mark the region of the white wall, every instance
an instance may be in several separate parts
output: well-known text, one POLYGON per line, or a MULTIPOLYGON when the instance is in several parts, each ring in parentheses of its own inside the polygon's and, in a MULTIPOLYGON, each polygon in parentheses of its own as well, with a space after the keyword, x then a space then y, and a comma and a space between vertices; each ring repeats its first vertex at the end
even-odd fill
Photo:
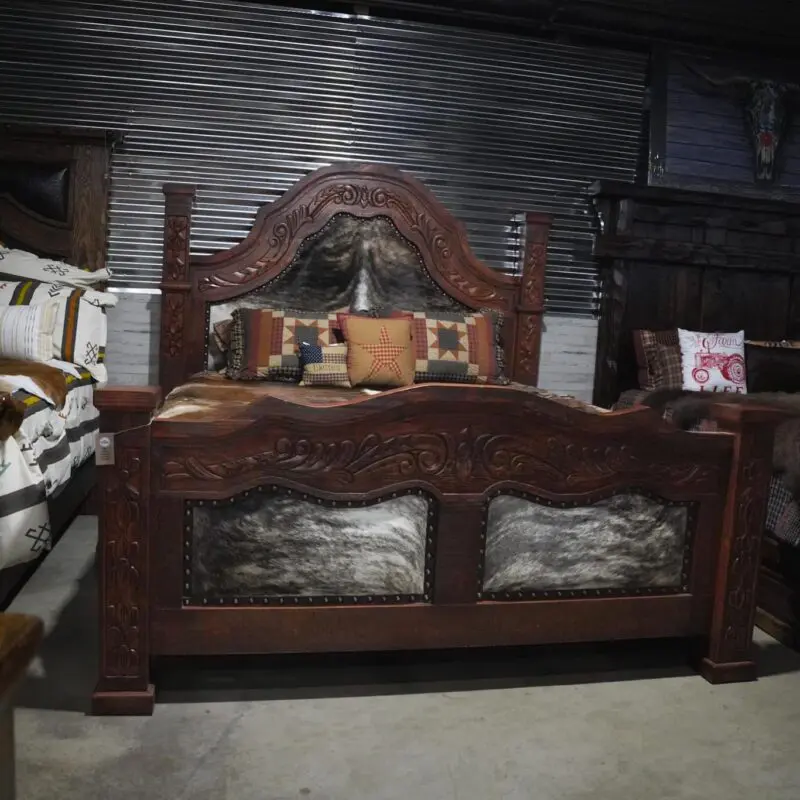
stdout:
MULTIPOLYGON (((157 381, 160 301, 160 295, 121 294, 119 304, 109 312, 109 335, 107 358, 110 380, 114 384, 145 385, 157 381)), ((590 319, 546 316, 543 338, 539 386, 561 394, 568 394, 590 402, 592 393, 597 332, 597 322, 590 319)))

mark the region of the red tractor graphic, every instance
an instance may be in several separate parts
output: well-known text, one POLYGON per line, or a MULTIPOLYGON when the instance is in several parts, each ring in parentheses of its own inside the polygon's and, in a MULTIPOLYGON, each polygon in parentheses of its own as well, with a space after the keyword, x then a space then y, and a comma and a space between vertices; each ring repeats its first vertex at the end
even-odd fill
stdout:
POLYGON ((719 370, 725 379, 737 385, 743 385, 745 381, 745 363, 743 357, 737 354, 729 354, 702 352, 695 355, 695 365, 692 371, 692 377, 701 386, 708 382, 710 378, 710 370, 719 370))

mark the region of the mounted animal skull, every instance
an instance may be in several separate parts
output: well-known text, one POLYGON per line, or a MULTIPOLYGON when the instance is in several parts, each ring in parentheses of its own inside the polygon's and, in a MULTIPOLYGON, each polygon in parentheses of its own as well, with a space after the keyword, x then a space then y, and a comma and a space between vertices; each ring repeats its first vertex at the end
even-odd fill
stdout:
POLYGON ((785 83, 770 79, 756 78, 739 75, 716 79, 691 64, 687 64, 688 68, 716 90, 729 95, 734 95, 742 108, 746 132, 753 150, 756 182, 771 184, 776 176, 776 161, 790 124, 794 109, 800 97, 800 85, 793 83, 785 83))

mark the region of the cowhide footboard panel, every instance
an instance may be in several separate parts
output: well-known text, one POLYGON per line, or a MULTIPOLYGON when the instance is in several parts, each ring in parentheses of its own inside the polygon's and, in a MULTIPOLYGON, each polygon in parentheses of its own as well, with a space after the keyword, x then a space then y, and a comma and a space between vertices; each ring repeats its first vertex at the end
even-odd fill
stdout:
POLYGON ((627 594, 651 591, 680 591, 688 576, 692 532, 694 525, 693 504, 671 502, 637 493, 616 495, 589 505, 567 507, 519 494, 499 494, 488 502, 482 590, 487 599, 512 593, 537 594, 546 592, 627 594))
POLYGON ((434 499, 419 491, 400 493, 368 503, 329 502, 281 489, 259 489, 225 501, 189 501, 185 537, 186 559, 190 565, 184 588, 185 603, 205 603, 280 602, 423 602, 429 599, 435 507, 434 499))

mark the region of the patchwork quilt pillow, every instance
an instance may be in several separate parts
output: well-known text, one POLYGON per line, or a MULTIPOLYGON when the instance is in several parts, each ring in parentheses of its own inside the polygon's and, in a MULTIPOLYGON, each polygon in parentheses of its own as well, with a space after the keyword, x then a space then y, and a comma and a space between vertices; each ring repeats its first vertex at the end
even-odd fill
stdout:
POLYGON ((348 349, 347 364, 351 385, 393 387, 413 384, 415 359, 412 338, 412 323, 410 319, 388 318, 373 318, 342 314, 339 318, 348 349))
POLYGON ((503 353, 500 341, 500 332, 503 321, 502 315, 495 312, 480 312, 472 313, 393 310, 386 316, 411 320, 415 362, 415 382, 506 383, 503 373, 503 353))
POLYGON ((300 343, 300 356, 302 364, 302 386, 330 386, 342 388, 351 388, 347 363, 347 356, 348 348, 346 344, 336 344, 327 346, 313 345, 300 343))
POLYGON ((744 338, 744 331, 707 333, 678 329, 680 343, 683 378, 683 389, 695 391, 703 391, 747 393, 746 380, 744 338))
POLYGON ((268 380, 290 382, 299 381, 302 375, 299 346, 303 343, 319 346, 327 346, 336 343, 337 318, 335 313, 320 315, 312 313, 269 309, 237 308, 233 311, 227 373, 230 378, 244 380, 268 380))

